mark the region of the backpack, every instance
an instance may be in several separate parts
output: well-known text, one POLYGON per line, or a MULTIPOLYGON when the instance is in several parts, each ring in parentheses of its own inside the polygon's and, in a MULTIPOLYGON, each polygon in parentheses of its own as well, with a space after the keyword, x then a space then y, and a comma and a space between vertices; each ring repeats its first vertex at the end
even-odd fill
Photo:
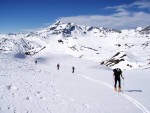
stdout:
POLYGON ((121 69, 117 68, 113 70, 114 74, 116 77, 120 77, 120 76, 122 73, 121 69))

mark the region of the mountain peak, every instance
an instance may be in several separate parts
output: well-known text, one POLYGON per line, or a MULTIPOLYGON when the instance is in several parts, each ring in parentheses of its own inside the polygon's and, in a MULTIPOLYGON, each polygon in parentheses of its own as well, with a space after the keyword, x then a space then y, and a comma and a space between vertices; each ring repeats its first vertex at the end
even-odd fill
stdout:
POLYGON ((63 22, 62 22, 58 20, 59 21, 57 21, 53 24, 56 25, 63 24, 63 22))
POLYGON ((148 27, 143 28, 140 32, 144 34, 149 34, 150 32, 150 26, 146 26, 148 27))

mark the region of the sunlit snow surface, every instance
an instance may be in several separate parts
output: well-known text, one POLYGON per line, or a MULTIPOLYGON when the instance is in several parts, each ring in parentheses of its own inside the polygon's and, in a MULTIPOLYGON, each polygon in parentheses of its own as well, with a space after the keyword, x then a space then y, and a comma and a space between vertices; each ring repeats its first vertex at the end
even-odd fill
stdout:
POLYGON ((58 22, 43 30, 26 34, 19 33, 17 34, 0 35, 0 113, 150 113, 150 92, 149 88, 150 82, 150 40, 149 27, 143 28, 138 27, 137 29, 116 31, 101 27, 100 28, 80 25, 77 25, 73 23, 67 23, 58 22), (122 80, 122 92, 118 93, 113 90, 113 85, 114 85, 112 68, 113 69, 117 67, 121 68, 123 71, 124 80, 122 80), (75 73, 72 73, 72 66, 75 66, 75 73), (60 63, 60 70, 57 70, 57 64, 60 63), (34 64, 36 60, 38 64, 34 64))
POLYGON ((122 88, 123 92, 118 93, 113 91, 113 73, 111 69, 107 67, 101 66, 97 63, 72 57, 72 56, 61 54, 42 53, 44 54, 38 54, 34 56, 30 57, 17 57, 11 54, 1 54, 0 57, 0 107, 0 113, 150 113, 150 95, 149 84, 150 78, 149 73, 150 73, 149 69, 143 70, 141 69, 137 70, 123 71, 123 75, 125 79, 122 83, 122 88), (72 72, 72 66, 75 66, 76 69, 74 75, 72 72), (60 65, 60 71, 56 67, 57 63, 61 64, 60 65), (39 61, 35 64, 35 60, 39 61))
POLYGON ((149 27, 143 28, 139 27, 135 29, 125 30, 120 30, 120 31, 109 29, 102 27, 93 27, 89 26, 77 25, 74 23, 63 23, 59 21, 45 29, 41 30, 42 31, 33 32, 26 34, 20 33, 16 34, 0 35, 0 53, 15 53, 18 57, 18 54, 23 53, 24 55, 24 53, 32 55, 43 52, 43 51, 60 54, 65 54, 91 61, 101 64, 102 62, 109 67, 113 68, 118 67, 129 70, 130 69, 140 69, 149 68, 150 66, 150 32, 149 27), (114 60, 122 60, 118 62, 110 61, 114 55, 118 53, 118 52, 122 53, 118 56, 115 56, 114 60))

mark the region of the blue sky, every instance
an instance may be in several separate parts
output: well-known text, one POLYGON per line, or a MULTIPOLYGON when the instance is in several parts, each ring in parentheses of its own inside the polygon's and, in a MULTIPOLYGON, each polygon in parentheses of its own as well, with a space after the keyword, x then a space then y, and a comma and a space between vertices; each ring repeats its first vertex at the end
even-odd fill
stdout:
POLYGON ((6 33, 27 32, 34 31, 45 28, 53 23, 57 20, 60 20, 64 22, 74 22, 78 24, 94 26, 98 26, 98 27, 102 26, 110 28, 121 29, 126 29, 134 28, 138 26, 142 26, 143 27, 150 25, 150 1, 148 0, 0 0, 0 33, 6 33))

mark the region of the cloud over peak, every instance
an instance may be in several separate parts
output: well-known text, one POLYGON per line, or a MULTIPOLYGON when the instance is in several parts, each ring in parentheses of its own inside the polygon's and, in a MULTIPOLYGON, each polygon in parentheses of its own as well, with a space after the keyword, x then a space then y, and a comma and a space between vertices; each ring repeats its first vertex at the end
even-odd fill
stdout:
POLYGON ((113 9, 117 11, 123 11, 128 10, 134 7, 134 8, 141 9, 150 9, 150 1, 135 1, 137 2, 133 2, 132 4, 126 4, 115 6, 109 6, 105 8, 108 9, 113 9))
POLYGON ((113 10, 113 12, 112 14, 104 15, 105 14, 101 15, 82 15, 66 17, 61 17, 57 19, 64 22, 74 22, 78 24, 94 26, 103 27, 101 26, 105 27, 119 29, 129 29, 141 26, 142 27, 144 27, 150 25, 150 12, 149 14, 150 8, 150 2, 148 1, 137 1, 130 4, 123 4, 116 6, 107 6, 105 9, 105 11, 109 10, 113 10), (134 9, 136 8, 139 10, 133 10, 134 7, 134 9), (145 11, 145 9, 147 10, 149 11, 145 11))

